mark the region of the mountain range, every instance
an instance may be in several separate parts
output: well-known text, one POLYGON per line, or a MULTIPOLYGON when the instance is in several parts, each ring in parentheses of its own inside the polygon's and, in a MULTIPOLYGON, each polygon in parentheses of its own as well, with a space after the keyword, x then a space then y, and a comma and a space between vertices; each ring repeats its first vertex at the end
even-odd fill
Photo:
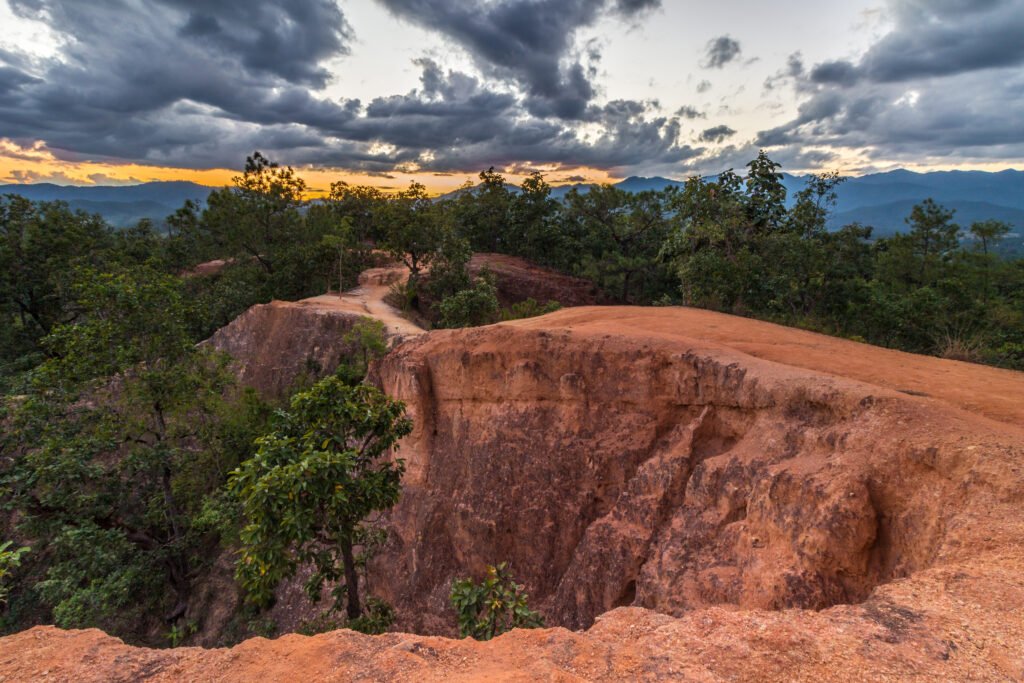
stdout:
MULTIPOLYGON (((838 187, 838 200, 828 226, 833 229, 855 222, 875 227, 875 236, 887 236, 906 229, 905 220, 913 206, 929 197, 956 212, 955 221, 966 228, 973 222, 988 219, 1001 220, 1013 225, 1014 234, 1009 241, 1024 243, 1024 171, 1008 170, 999 172, 961 171, 919 173, 906 170, 895 171, 849 178, 838 187)), ((113 225, 123 228, 145 217, 159 224, 188 199, 203 203, 214 188, 183 181, 172 181, 123 186, 61 186, 47 183, 37 184, 0 185, 0 194, 15 193, 37 201, 65 200, 72 208, 100 214, 113 225)), ((661 177, 646 178, 634 176, 617 183, 616 187, 631 192, 681 187, 685 182, 661 177)), ((784 174, 783 181, 791 198, 807 184, 807 177, 784 174)), ((552 195, 562 200, 571 189, 586 193, 593 185, 579 184, 554 187, 552 195)))
POLYGON ((34 201, 64 201, 73 209, 101 215, 107 222, 116 227, 125 227, 133 225, 142 219, 148 219, 160 225, 189 199, 203 204, 214 188, 185 181, 167 181, 118 186, 65 186, 48 183, 0 185, 0 194, 17 194, 34 201))
MULTIPOLYGON (((847 178, 837 189, 837 202, 828 226, 833 229, 855 222, 873 226, 875 236, 888 236, 906 229, 905 219, 915 205, 930 197, 947 208, 956 210, 955 221, 966 228, 973 222, 988 219, 1002 220, 1012 225, 1019 232, 1024 231, 1024 171, 1008 170, 999 172, 961 171, 919 173, 905 170, 847 178)), ((660 177, 648 178, 633 176, 614 185, 626 191, 635 192, 684 186, 684 182, 660 177)), ((783 181, 791 202, 797 192, 806 186, 808 177, 783 174, 783 181)), ((574 185, 554 187, 553 196, 563 198, 572 188, 585 193, 592 185, 574 185)))

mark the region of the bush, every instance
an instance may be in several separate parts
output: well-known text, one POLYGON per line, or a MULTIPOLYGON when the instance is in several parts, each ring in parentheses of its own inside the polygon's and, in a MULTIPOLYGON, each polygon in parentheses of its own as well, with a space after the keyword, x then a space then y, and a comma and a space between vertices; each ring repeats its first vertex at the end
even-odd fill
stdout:
POLYGON ((518 302, 501 311, 501 320, 506 321, 536 317, 551 313, 561 309, 561 304, 556 301, 548 301, 542 304, 531 298, 529 298, 524 301, 518 302))
POLYGON ((487 640, 515 628, 541 628, 544 624, 542 616, 537 612, 530 610, 527 604, 528 596, 521 585, 515 583, 506 563, 487 567, 487 577, 478 585, 470 579, 464 579, 453 582, 450 600, 457 613, 460 636, 473 638, 477 640, 487 640))
POLYGON ((485 276, 478 279, 472 288, 462 290, 442 300, 439 305, 440 319, 438 326, 444 328, 459 328, 480 326, 490 324, 497 321, 499 310, 499 303, 497 297, 497 290, 491 278, 485 276))
POLYGON ((395 622, 395 612, 392 606, 383 600, 375 597, 369 597, 366 602, 364 615, 350 620, 344 625, 349 629, 370 635, 377 635, 385 633, 395 622))

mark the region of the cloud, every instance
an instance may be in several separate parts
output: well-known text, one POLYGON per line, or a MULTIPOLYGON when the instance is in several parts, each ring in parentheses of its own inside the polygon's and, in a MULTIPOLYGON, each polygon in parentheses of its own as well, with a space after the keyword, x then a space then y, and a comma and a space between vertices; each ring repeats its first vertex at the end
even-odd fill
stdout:
POLYGON ((785 67, 766 79, 763 86, 765 91, 771 91, 787 83, 793 83, 798 81, 805 75, 805 66, 802 52, 798 51, 788 56, 785 67))
POLYGON ((631 169, 647 163, 677 163, 701 152, 681 143, 679 118, 658 115, 656 103, 617 99, 601 106, 589 104, 584 114, 588 124, 586 135, 562 121, 526 116, 515 95, 491 89, 478 79, 456 71, 441 72, 430 60, 423 60, 425 87, 402 96, 377 99, 368 105, 364 116, 352 121, 348 128, 350 137, 393 141, 397 146, 393 153, 422 170, 435 171, 514 166, 597 167, 609 169, 631 169))
POLYGON ((684 105, 676 111, 676 116, 685 119, 692 120, 700 118, 706 118, 706 114, 692 106, 688 105, 684 105))
POLYGON ((15 169, 10 172, 10 176, 2 180, 18 184, 43 183, 52 183, 62 185, 83 185, 88 184, 80 179, 74 178, 67 175, 63 172, 58 171, 47 173, 43 173, 31 170, 15 169))
POLYGON ((87 176, 89 182, 93 184, 110 186, 115 185, 133 185, 142 183, 143 181, 135 177, 130 177, 126 179, 120 178, 115 178, 103 173, 94 173, 87 176))
POLYGON ((705 55, 701 65, 705 68, 715 68, 720 69, 729 63, 737 59, 741 53, 741 48, 740 43, 727 35, 723 35, 708 42, 705 49, 705 55))
POLYGON ((696 91, 702 94, 707 92, 711 90, 713 86, 711 82, 705 79, 699 82, 696 87, 696 91))
POLYGON ((720 125, 706 129, 700 134, 699 139, 703 142, 709 142, 720 143, 729 138, 736 135, 737 131, 725 125, 720 125))
POLYGON ((329 79, 328 64, 347 54, 355 33, 334 0, 227 0, 215 3, 185 0, 11 0, 15 13, 43 22, 61 39, 56 57, 40 60, 15 51, 0 51, 0 131, 23 150, 43 139, 45 151, 59 160, 125 161, 193 168, 232 167, 255 148, 282 162, 382 174, 409 169, 440 173, 519 163, 565 167, 632 168, 649 160, 670 165, 700 153, 679 141, 679 117, 660 115, 658 103, 617 100, 597 105, 594 63, 600 56, 592 42, 578 53, 576 31, 608 16, 630 21, 660 6, 660 0, 492 0, 473 3, 435 0, 379 0, 399 16, 444 34, 467 49, 480 73, 446 70, 429 58, 414 60, 421 72, 420 85, 410 92, 364 100, 324 98, 320 93, 329 79))
POLYGON ((854 149, 869 159, 921 162, 927 160, 960 158, 1019 159, 1024 156, 1024 42, 1024 0, 889 0, 889 15, 896 20, 891 30, 874 43, 858 60, 827 60, 808 69, 790 69, 790 79, 800 99, 797 116, 783 125, 758 133, 757 143, 764 146, 799 145, 854 149))
POLYGON ((0 54, 0 60, 21 75, 20 84, 0 90, 0 129, 14 140, 45 139, 50 149, 85 158, 121 158, 206 166, 223 161, 227 149, 235 159, 240 148, 285 144, 301 147, 318 141, 306 128, 336 129, 355 114, 349 106, 312 97, 309 89, 321 87, 329 77, 323 62, 345 52, 352 32, 338 7, 330 0, 265 0, 251 3, 240 0, 206 3, 195 0, 155 0, 144 5, 128 0, 12 0, 11 7, 16 13, 42 21, 63 37, 59 55, 49 60, 31 61, 21 55, 0 54))
POLYGON ((587 56, 576 53, 574 39, 579 29, 592 25, 603 16, 614 15, 628 19, 660 6, 660 0, 494 0, 377 0, 396 16, 449 37, 466 51, 486 76, 513 82, 526 94, 525 107, 536 116, 578 120, 585 116, 588 104, 596 97, 593 62, 601 55, 592 47, 587 56))

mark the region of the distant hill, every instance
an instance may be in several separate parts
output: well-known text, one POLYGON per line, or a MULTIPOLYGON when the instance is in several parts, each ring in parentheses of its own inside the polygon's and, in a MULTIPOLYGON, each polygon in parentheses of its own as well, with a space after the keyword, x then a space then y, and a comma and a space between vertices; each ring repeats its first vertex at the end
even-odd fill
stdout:
POLYGON ((99 214, 115 227, 126 227, 146 218, 160 224, 189 199, 203 203, 214 188, 184 181, 155 182, 124 186, 62 186, 49 183, 0 185, 0 194, 18 194, 34 201, 66 201, 72 209, 99 214))

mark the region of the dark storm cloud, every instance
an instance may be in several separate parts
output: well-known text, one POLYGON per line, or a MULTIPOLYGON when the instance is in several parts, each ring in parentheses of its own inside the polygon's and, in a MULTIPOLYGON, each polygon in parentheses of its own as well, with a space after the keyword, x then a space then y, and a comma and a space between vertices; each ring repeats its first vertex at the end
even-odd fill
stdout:
POLYGON ((147 14, 168 22, 165 29, 172 46, 184 44, 201 47, 204 51, 238 63, 249 73, 274 75, 293 83, 317 86, 323 86, 329 76, 319 61, 346 51, 351 31, 337 5, 330 0, 284 0, 275 2, 243 0, 155 0, 142 4, 128 0, 9 0, 14 13, 43 19, 55 29, 81 40, 94 36, 116 36, 116 32, 130 30, 147 14))
MULTIPOLYGON (((405 95, 375 99, 366 106, 364 114, 347 124, 345 134, 349 140, 385 141, 398 147, 403 160, 425 170, 436 171, 548 164, 624 169, 655 161, 672 164, 692 157, 700 151, 679 143, 679 118, 658 116, 655 104, 618 99, 603 106, 589 105, 584 115, 599 131, 585 139, 561 120, 526 116, 517 98, 509 92, 496 91, 472 76, 452 70, 445 72, 430 60, 420 60, 422 87, 405 95)), ((316 161, 327 164, 340 163, 327 148, 316 161)))
MULTIPOLYGON (((227 0, 215 3, 189 0, 14 0, 14 11, 43 21, 64 38, 56 58, 39 61, 20 53, 0 51, 0 132, 24 145, 41 138, 58 158, 70 160, 124 160, 198 168, 234 166, 253 149, 263 149, 285 163, 318 165, 377 174, 412 168, 448 172, 517 162, 630 168, 651 159, 672 164, 701 152, 679 143, 679 118, 659 115, 657 103, 616 100, 600 106, 594 103, 593 71, 573 49, 575 30, 609 14, 629 19, 658 6, 658 0, 505 0, 475 7, 427 0, 387 3, 397 12, 427 26, 451 18, 456 25, 441 31, 465 45, 480 67, 483 77, 444 69, 430 59, 419 59, 420 86, 407 94, 379 97, 367 102, 327 99, 316 96, 328 79, 325 63, 346 53, 354 34, 333 0, 227 0), (579 134, 574 119, 587 122, 587 136, 579 134)), ((597 60, 596 47, 589 45, 587 59, 597 60)))
POLYGON ((797 117, 785 125, 758 133, 758 145, 801 145, 858 148, 870 157, 916 160, 926 156, 1010 158, 1024 156, 1024 23, 1024 0, 889 0, 890 15, 895 19, 894 28, 870 47, 858 61, 826 61, 792 77, 797 93, 803 96, 797 117))
POLYGON ((0 53, 0 61, 19 72, 21 85, 0 89, 0 128, 6 137, 25 140, 44 139, 50 147, 90 158, 106 157, 206 165, 223 161, 222 153, 264 137, 302 145, 315 143, 305 126, 336 130, 355 114, 349 105, 321 101, 311 96, 308 87, 319 87, 328 75, 319 62, 344 51, 351 32, 337 6, 329 0, 284 0, 251 3, 234 0, 214 3, 162 0, 143 4, 129 0, 13 0, 14 11, 43 21, 65 38, 57 58, 35 63, 0 53), (259 125, 272 126, 257 136, 259 125))
POLYGON ((705 55, 701 65, 707 68, 722 68, 739 57, 741 53, 741 48, 740 43, 727 35, 723 35, 708 42, 705 49, 705 55))
POLYGON ((459 0, 377 0, 397 16, 447 36, 465 49, 484 73, 491 77, 513 81, 524 90, 526 107, 532 114, 543 117, 555 116, 567 119, 582 119, 595 93, 593 67, 583 63, 582 55, 574 54, 574 38, 579 29, 593 24, 603 15, 611 13, 627 18, 660 6, 660 0, 500 0, 490 2, 459 0))
POLYGON ((706 129, 700 134, 699 139, 703 142, 711 142, 720 143, 729 138, 735 135, 737 131, 725 125, 720 125, 706 129))
POLYGON ((814 83, 849 85, 861 80, 877 83, 897 83, 921 78, 949 76, 987 69, 1024 65, 1024 5, 1018 0, 941 0, 929 2, 922 0, 892 0, 892 11, 898 22, 896 28, 872 46, 857 63, 840 60, 819 64, 811 71, 810 78, 814 83))

